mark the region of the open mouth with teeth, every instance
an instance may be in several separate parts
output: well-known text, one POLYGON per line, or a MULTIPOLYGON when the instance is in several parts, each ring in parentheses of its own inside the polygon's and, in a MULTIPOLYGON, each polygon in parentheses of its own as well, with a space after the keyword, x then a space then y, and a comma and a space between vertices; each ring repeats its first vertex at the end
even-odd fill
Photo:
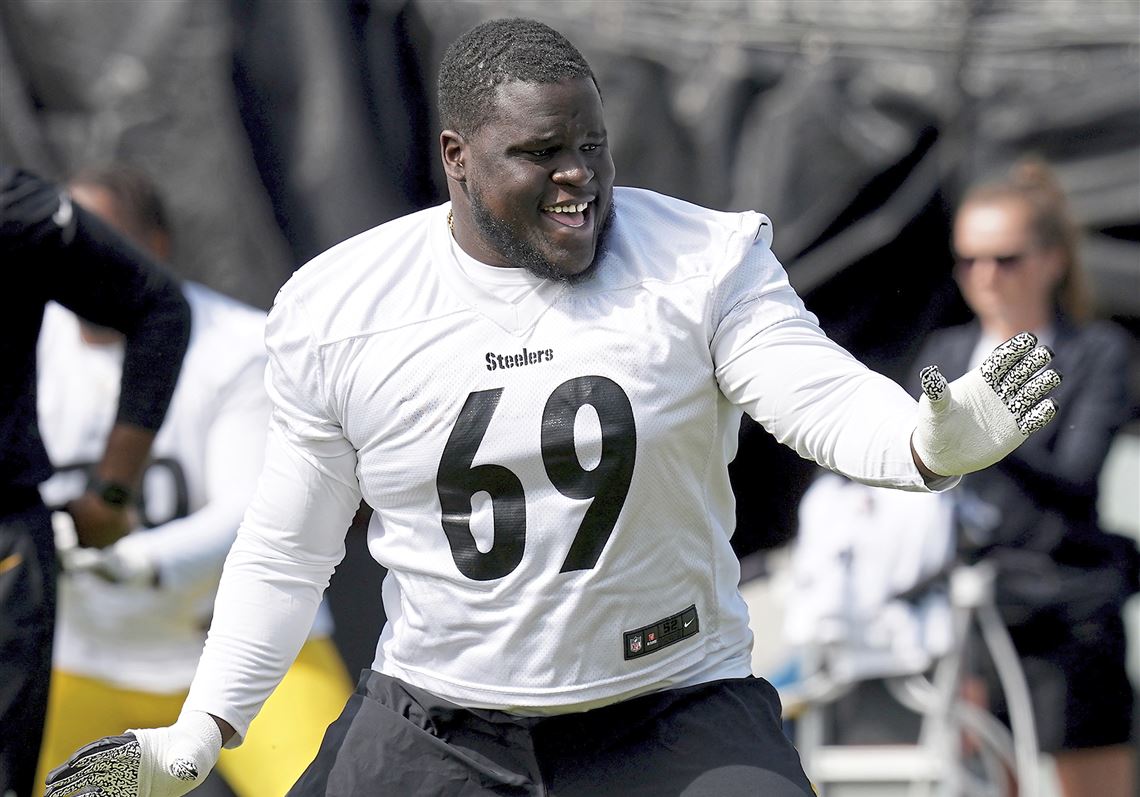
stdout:
POLYGON ((554 205, 543 206, 542 211, 547 217, 560 224, 569 227, 578 228, 585 225, 589 216, 589 202, 579 202, 577 203, 562 203, 554 205))

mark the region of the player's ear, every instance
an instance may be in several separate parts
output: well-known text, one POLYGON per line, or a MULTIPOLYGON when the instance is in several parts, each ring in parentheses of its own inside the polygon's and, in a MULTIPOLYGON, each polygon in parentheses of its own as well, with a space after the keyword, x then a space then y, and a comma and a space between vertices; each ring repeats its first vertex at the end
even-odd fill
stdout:
POLYGON ((443 130, 440 135, 441 156, 444 170, 447 178, 462 183, 466 180, 464 162, 467 146, 463 136, 454 130, 443 130))

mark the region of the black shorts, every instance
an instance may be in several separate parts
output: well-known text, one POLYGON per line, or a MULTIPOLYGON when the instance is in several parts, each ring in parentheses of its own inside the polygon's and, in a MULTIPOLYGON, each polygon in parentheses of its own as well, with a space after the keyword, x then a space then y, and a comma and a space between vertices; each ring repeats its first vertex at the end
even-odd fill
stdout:
POLYGON ((46 712, 50 676, 56 604, 57 564, 50 515, 33 491, 32 506, 0 516, 0 794, 12 792, 18 797, 30 797, 43 792, 33 784, 46 712))
MULTIPOLYGON (((1056 625, 1049 628, 1011 629, 1031 695, 1040 750, 1047 753, 1128 744, 1132 734, 1134 691, 1126 671, 1126 640, 1123 622, 1118 612, 1107 612, 1070 626, 1056 625)), ((982 668, 994 713, 1009 725, 1007 706, 991 662, 985 661, 982 668)))
POLYGON ((367 670, 339 719, 330 726, 316 758, 289 793, 289 797, 477 797, 485 795, 516 795, 520 797, 671 797, 738 796, 803 797, 813 794, 795 749, 782 731, 780 701, 774 688, 761 678, 731 679, 647 695, 587 712, 543 718, 522 717, 494 710, 465 709, 389 677, 367 670))

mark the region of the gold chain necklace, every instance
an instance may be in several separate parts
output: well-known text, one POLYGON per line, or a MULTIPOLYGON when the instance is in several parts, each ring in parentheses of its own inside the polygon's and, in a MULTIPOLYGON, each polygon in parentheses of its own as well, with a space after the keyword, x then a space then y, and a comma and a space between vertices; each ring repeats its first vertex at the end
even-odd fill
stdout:
POLYGON ((454 231, 453 210, 449 209, 447 217, 447 223, 450 231, 454 236, 454 231))

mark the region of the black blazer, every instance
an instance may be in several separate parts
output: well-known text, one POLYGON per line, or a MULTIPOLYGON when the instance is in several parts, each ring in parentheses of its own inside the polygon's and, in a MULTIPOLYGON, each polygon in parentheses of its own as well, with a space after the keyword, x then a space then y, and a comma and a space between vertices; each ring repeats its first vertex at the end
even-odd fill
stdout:
MULTIPOLYGON (((998 464, 965 477, 957 489, 964 500, 979 499, 997 512, 989 511, 989 528, 974 529, 977 539, 963 541, 982 551, 991 546, 1029 548, 1048 555, 1056 561, 1080 565, 1089 548, 1100 548, 1105 536, 1099 533, 1097 513, 1098 478, 1115 434, 1129 417, 1131 406, 1128 391, 1128 337, 1122 329, 1107 323, 1095 323, 1080 327, 1058 320, 1052 365, 1061 373, 1063 381, 1052 394, 1059 406, 1058 416, 998 464)), ((929 364, 937 364, 949 381, 962 375, 982 332, 977 321, 931 334, 919 353, 914 371, 929 364)), ((918 396, 917 378, 910 392, 918 396)))

